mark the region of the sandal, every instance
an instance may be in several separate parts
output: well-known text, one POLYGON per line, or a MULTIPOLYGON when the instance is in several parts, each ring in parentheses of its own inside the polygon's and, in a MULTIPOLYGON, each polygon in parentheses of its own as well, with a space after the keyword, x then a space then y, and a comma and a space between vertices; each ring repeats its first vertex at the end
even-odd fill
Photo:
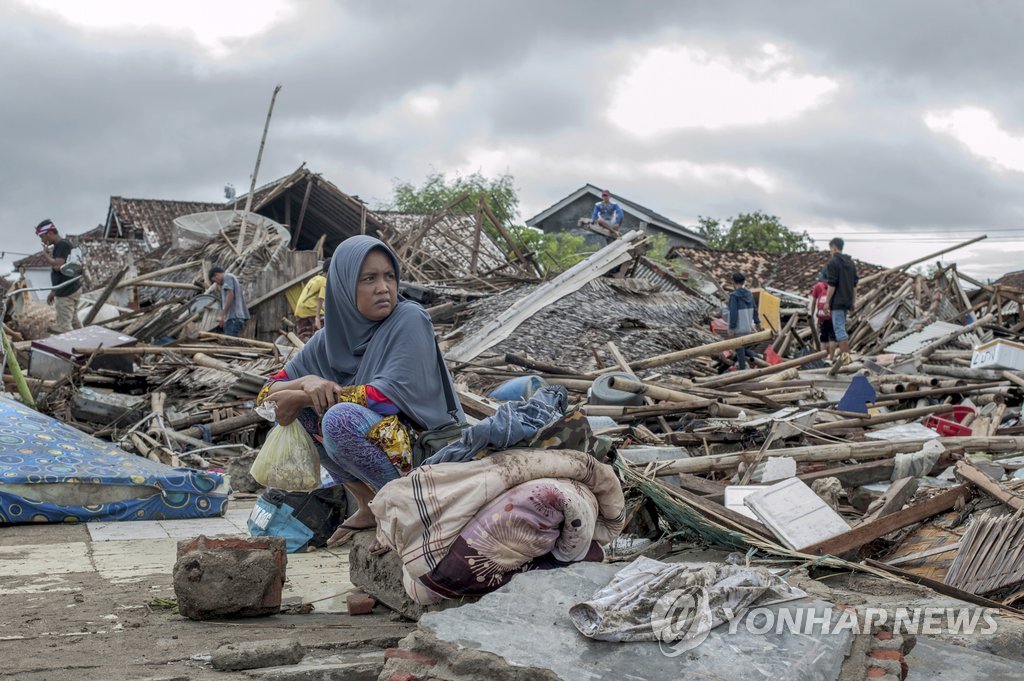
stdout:
POLYGON ((374 529, 371 527, 358 527, 347 525, 342 522, 335 531, 335 535, 338 530, 349 530, 349 532, 335 541, 328 540, 325 546, 331 548, 343 545, 352 540, 357 533, 362 531, 374 529))

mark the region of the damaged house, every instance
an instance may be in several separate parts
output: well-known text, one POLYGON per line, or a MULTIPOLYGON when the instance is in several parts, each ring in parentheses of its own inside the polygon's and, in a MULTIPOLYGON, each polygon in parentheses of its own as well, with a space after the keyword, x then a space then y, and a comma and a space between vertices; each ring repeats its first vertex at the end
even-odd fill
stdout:
MULTIPOLYGON (((547 232, 566 232, 584 236, 592 243, 603 245, 604 241, 579 224, 581 219, 589 220, 596 202, 601 201, 601 189, 591 184, 586 184, 540 213, 527 220, 526 225, 547 232)), ((622 208, 624 215, 621 229, 623 233, 634 230, 650 234, 664 234, 672 246, 700 247, 706 244, 706 239, 697 232, 678 223, 642 205, 613 193, 611 200, 622 208)))

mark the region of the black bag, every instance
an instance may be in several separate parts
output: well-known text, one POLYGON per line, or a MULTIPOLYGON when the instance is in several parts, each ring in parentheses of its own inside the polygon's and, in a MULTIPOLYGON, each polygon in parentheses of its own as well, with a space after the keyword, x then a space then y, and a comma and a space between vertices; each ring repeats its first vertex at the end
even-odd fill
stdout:
POLYGON ((306 544, 295 550, 303 550, 308 546, 322 547, 345 518, 347 509, 346 494, 343 486, 338 485, 330 488, 320 489, 309 492, 290 492, 269 488, 260 495, 262 500, 279 508, 284 504, 292 508, 292 516, 314 534, 306 544))
POLYGON ((423 431, 418 435, 412 444, 412 467, 419 467, 424 461, 459 437, 468 424, 458 422, 458 405, 448 375, 444 360, 439 347, 435 343, 438 367, 445 396, 446 408, 453 422, 447 425, 423 431))

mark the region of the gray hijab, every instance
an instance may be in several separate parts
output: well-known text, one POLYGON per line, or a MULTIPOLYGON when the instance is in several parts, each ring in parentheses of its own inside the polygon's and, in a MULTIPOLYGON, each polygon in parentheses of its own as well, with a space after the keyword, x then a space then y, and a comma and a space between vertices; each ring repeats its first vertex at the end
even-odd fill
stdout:
POLYGON ((390 257, 398 280, 400 273, 399 262, 390 248, 376 238, 361 235, 348 238, 335 250, 332 258, 325 295, 325 325, 285 367, 290 380, 312 374, 333 380, 342 386, 370 384, 394 402, 403 413, 425 428, 431 429, 466 420, 456 399, 456 414, 448 414, 442 380, 452 385, 448 371, 439 368, 433 326, 429 316, 422 307, 399 296, 398 303, 387 318, 378 322, 370 321, 357 310, 356 289, 359 272, 370 250, 380 249, 390 257))

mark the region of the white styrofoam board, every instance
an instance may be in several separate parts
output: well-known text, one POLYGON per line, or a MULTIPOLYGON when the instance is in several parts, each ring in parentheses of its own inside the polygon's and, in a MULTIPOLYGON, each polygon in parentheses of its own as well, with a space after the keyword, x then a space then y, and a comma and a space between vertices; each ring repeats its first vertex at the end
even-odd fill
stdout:
POLYGON ((802 481, 797 478, 789 478, 746 496, 742 502, 790 549, 800 549, 849 531, 849 524, 830 507, 802 481))

